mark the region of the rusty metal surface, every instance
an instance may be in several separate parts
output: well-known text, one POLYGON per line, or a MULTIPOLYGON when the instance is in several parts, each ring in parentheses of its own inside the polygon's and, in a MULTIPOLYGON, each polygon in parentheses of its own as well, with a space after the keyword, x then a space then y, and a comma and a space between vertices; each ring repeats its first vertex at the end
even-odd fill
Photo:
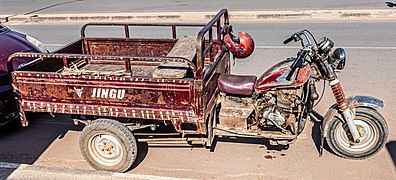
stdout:
MULTIPOLYGON (((12 64, 13 60, 20 58, 37 58, 24 67, 15 71, 11 65, 8 66, 15 92, 17 93, 23 122, 27 125, 27 121, 23 115, 25 111, 97 116, 130 119, 147 119, 171 122, 177 131, 186 134, 206 134, 206 123, 204 118, 206 114, 210 113, 206 108, 212 106, 218 94, 216 82, 219 73, 229 73, 229 54, 222 46, 223 33, 228 27, 228 16, 226 10, 222 10, 214 19, 204 26, 196 38, 197 42, 196 54, 201 57, 193 62, 183 57, 165 57, 177 41, 176 26, 203 26, 198 24, 172 25, 172 39, 133 39, 129 37, 129 32, 125 32, 126 38, 117 38, 85 37, 85 25, 82 29, 82 38, 60 49, 55 53, 46 54, 38 53, 18 53, 9 57, 8 64, 12 64), (192 77, 179 79, 153 78, 151 74, 154 69, 164 62, 184 63, 192 73, 192 77), (85 72, 98 71, 103 73, 62 73, 67 68, 85 72), (108 74, 102 72, 115 72, 125 70, 128 75, 118 76, 114 74, 108 74), (186 123, 194 125, 193 129, 184 129, 186 123), (220 23, 220 18, 224 18, 225 25, 220 23), (212 34, 212 29, 216 29, 216 34, 212 34), (205 69, 205 78, 201 75, 205 69), (209 39, 204 38, 209 32, 209 39)), ((139 26, 138 24, 118 24, 126 27, 132 25, 139 26)))
POLYGON ((42 74, 37 77, 37 74, 21 73, 14 73, 15 81, 19 83, 15 87, 21 100, 20 104, 22 111, 59 113, 64 114, 76 114, 113 117, 118 118, 133 118, 146 119, 165 120, 170 121, 174 124, 178 123, 198 123, 199 119, 190 105, 193 101, 190 91, 192 85, 192 81, 182 80, 173 82, 159 80, 155 81, 145 78, 132 78, 96 77, 87 76, 77 77, 65 77, 61 75, 42 74))
POLYGON ((36 100, 65 101, 83 102, 85 104, 99 104, 103 105, 108 104, 142 107, 148 106, 153 107, 168 104, 173 104, 170 106, 167 105, 162 108, 169 109, 183 109, 177 106, 189 105, 193 100, 189 92, 194 82, 190 80, 166 80, 137 77, 126 78, 124 77, 110 77, 83 75, 81 76, 65 76, 60 74, 50 73, 32 74, 29 72, 17 72, 13 74, 14 82, 18 82, 15 87, 22 99, 27 100, 36 100), (115 97, 114 93, 118 94, 115 97))
MULTIPOLYGON (((196 116, 193 105, 194 99, 193 92, 189 91, 193 88, 193 79, 154 79, 150 77, 134 76, 136 77, 111 77, 91 75, 65 75, 55 72, 38 72, 31 69, 24 71, 16 71, 12 73, 14 87, 20 99, 21 114, 25 111, 38 112, 44 112, 68 114, 76 114, 100 116, 163 120, 170 121, 176 125, 182 123, 193 123, 198 124, 197 127, 202 127, 199 123, 200 118, 196 116)), ((30 54, 22 53, 13 55, 16 57, 39 57, 38 61, 57 61, 52 58, 58 58, 58 62, 65 57, 81 59, 87 58, 94 62, 96 59, 103 60, 119 60, 123 57, 81 55, 41 54, 30 54)), ((101 68, 109 68, 114 70, 114 67, 120 68, 120 65, 107 64, 101 68)), ((131 62, 142 62, 140 61, 132 58, 131 62)), ((140 66, 135 66, 132 70, 136 70, 140 66)), ((90 64, 92 68, 98 64, 90 64)), ((177 125, 175 130, 181 130, 177 125)), ((26 119, 21 119, 26 124, 26 119)), ((158 59, 158 63, 163 62, 158 59)), ((170 57, 166 60, 172 60, 170 57)))
POLYGON ((384 102, 380 99, 370 96, 351 96, 353 97, 348 97, 348 100, 347 98, 348 104, 352 107, 357 107, 361 106, 370 107, 376 109, 380 109, 384 108, 384 102))
POLYGON ((223 51, 224 52, 219 54, 221 61, 216 61, 210 65, 211 66, 206 69, 204 76, 203 82, 206 82, 203 85, 203 102, 206 106, 204 108, 204 119, 208 119, 210 115, 211 111, 216 104, 216 101, 220 92, 218 88, 217 80, 221 73, 230 73, 230 58, 229 53, 226 53, 223 51))
POLYGON ((219 113, 219 124, 224 127, 238 129, 248 129, 248 125, 247 118, 251 115, 255 108, 253 104, 254 104, 252 99, 248 98, 241 98, 229 96, 226 96, 222 99, 221 104, 221 109, 219 113))
POLYGON ((86 32, 88 27, 99 27, 101 26, 124 27, 124 31, 125 35, 126 38, 130 38, 130 27, 140 27, 144 26, 149 27, 170 27, 171 29, 171 38, 176 39, 177 37, 177 29, 181 27, 203 27, 207 24, 193 23, 101 23, 95 22, 97 23, 88 23, 84 25, 81 29, 81 37, 86 37, 86 32))
POLYGON ((249 137, 253 137, 258 138, 258 137, 271 139, 276 140, 293 140, 297 138, 297 136, 292 134, 289 132, 285 132, 285 133, 278 131, 262 131, 258 129, 253 129, 239 130, 241 129, 236 130, 235 128, 220 125, 216 127, 215 128, 215 134, 219 136, 230 136, 249 137))
MULTIPOLYGON (((224 34, 228 34, 229 30, 229 21, 228 12, 226 9, 222 9, 219 13, 214 16, 208 23, 208 24, 203 27, 198 34, 197 39, 197 52, 203 52, 201 53, 197 53, 197 67, 199 77, 202 77, 204 63, 207 55, 208 53, 211 57, 209 58, 215 58, 210 54, 212 54, 214 43, 217 43, 217 55, 221 55, 225 50, 224 46, 223 45, 224 34), (214 41, 213 34, 213 28, 215 28, 216 34, 216 41, 214 41), (209 40, 208 44, 205 43, 205 37, 208 36, 209 40), (221 24, 223 20, 224 25, 222 26, 221 24)), ((213 71, 214 70, 209 68, 209 72, 213 71)), ((205 79, 205 77, 202 78, 205 79)), ((211 61, 213 60, 208 60, 211 61)))
POLYGON ((221 73, 230 73, 230 56, 229 51, 227 51, 224 45, 223 38, 224 40, 224 35, 229 33, 230 29, 228 12, 226 9, 222 9, 221 11, 212 18, 204 28, 202 28, 197 37, 199 43, 197 45, 197 51, 202 52, 197 54, 197 75, 202 78, 200 90, 198 90, 198 94, 202 95, 197 102, 198 107, 204 106, 203 107, 202 111, 204 119, 208 119, 211 113, 210 110, 214 109, 216 99, 219 92, 217 85, 217 79, 221 73), (205 36, 208 36, 208 41, 205 41, 205 36), (213 29, 215 29, 215 33, 214 34, 213 29), (210 64, 210 62, 214 62, 210 64))
POLYGON ((154 56, 163 57, 167 55, 174 45, 176 41, 172 39, 159 41, 147 40, 128 39, 122 38, 84 38, 84 45, 86 54, 105 55, 128 56, 154 56))
POLYGON ((114 64, 124 64, 129 61, 132 65, 158 65, 164 61, 177 62, 183 62, 187 64, 192 70, 196 75, 196 68, 194 64, 184 58, 157 57, 143 57, 121 56, 98 55, 82 54, 67 54, 57 53, 53 54, 37 53, 15 53, 9 57, 7 64, 9 72, 13 72, 14 70, 12 63, 15 59, 20 58, 35 58, 37 59, 26 64, 26 66, 29 69, 23 68, 19 69, 22 71, 33 71, 30 73, 42 73, 36 68, 40 68, 41 65, 48 66, 48 63, 57 63, 61 62, 62 67, 50 67, 48 72, 55 72, 64 66, 61 60, 68 59, 73 60, 83 60, 87 62, 96 62, 114 64), (40 64, 40 66, 36 65, 40 64))

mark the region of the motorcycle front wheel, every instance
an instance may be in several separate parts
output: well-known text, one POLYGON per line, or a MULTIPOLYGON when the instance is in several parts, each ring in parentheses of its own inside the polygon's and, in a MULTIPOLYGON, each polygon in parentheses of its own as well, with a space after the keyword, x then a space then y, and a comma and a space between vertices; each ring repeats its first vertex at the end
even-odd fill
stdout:
POLYGON ((356 109, 354 121, 358 129, 358 131, 361 137, 359 143, 355 143, 351 141, 351 137, 346 122, 344 125, 338 117, 333 117, 335 118, 329 124, 329 129, 326 138, 327 143, 331 150, 336 154, 344 158, 353 159, 364 159, 372 156, 378 153, 384 146, 387 140, 388 134, 388 128, 385 120, 378 111, 370 108, 358 107, 356 109))

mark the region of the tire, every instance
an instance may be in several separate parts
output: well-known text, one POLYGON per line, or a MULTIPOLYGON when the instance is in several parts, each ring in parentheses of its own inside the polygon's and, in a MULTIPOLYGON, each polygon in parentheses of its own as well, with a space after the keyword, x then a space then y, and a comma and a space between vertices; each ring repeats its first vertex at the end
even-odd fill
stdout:
POLYGON ((114 120, 104 119, 99 119, 94 121, 83 129, 80 137, 79 144, 81 152, 84 158, 94 169, 99 170, 118 172, 124 172, 128 170, 132 165, 135 161, 137 156, 137 144, 135 138, 130 130, 120 122, 114 120))
POLYGON ((209 119, 207 123, 207 140, 206 145, 205 143, 206 148, 211 148, 213 141, 215 134, 214 136, 214 131, 213 127, 216 119, 215 120, 216 113, 214 112, 213 111, 210 115, 209 119))
POLYGON ((349 159, 364 159, 372 156, 378 153, 384 146, 387 140, 388 134, 388 128, 385 120, 378 111, 370 108, 360 107, 356 108, 355 117, 354 121, 358 128, 358 130, 362 137, 361 142, 354 144, 356 145, 351 146, 346 133, 345 129, 348 130, 346 123, 344 125, 338 117, 333 117, 335 118, 329 124, 329 128, 328 133, 326 137, 326 141, 331 150, 336 154, 341 157, 349 159))
POLYGON ((211 112, 211 113, 208 120, 206 124, 207 126, 207 136, 208 140, 205 146, 207 147, 205 148, 212 148, 213 143, 216 135, 215 136, 214 128, 216 125, 218 121, 218 116, 219 106, 217 105, 215 105, 211 112))

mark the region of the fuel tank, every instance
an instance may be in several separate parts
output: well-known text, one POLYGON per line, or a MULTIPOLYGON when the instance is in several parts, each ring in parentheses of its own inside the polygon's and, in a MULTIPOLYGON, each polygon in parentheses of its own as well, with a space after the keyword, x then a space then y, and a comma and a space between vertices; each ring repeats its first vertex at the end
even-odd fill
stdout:
POLYGON ((290 67, 293 63, 293 59, 288 59, 286 60, 278 63, 273 66, 264 73, 257 81, 255 88, 256 91, 267 91, 267 90, 283 88, 297 87, 302 85, 309 79, 311 72, 309 65, 306 65, 300 68, 297 68, 295 72, 290 81, 286 80, 286 78, 291 69, 290 67))

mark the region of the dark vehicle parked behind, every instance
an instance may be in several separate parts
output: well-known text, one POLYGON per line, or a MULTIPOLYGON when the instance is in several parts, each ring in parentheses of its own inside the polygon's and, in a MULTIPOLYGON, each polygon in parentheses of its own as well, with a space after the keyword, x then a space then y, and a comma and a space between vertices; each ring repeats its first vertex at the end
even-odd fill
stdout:
MULTIPOLYGON (((23 34, 12 30, 0 23, 0 126, 1 126, 9 122, 17 116, 16 109, 15 101, 13 99, 12 91, 8 76, 7 65, 7 60, 10 55, 16 52, 48 52, 42 43, 36 39, 28 35, 23 34)), ((14 62, 14 68, 17 68, 24 64, 28 62, 33 59, 25 59, 14 62)))

